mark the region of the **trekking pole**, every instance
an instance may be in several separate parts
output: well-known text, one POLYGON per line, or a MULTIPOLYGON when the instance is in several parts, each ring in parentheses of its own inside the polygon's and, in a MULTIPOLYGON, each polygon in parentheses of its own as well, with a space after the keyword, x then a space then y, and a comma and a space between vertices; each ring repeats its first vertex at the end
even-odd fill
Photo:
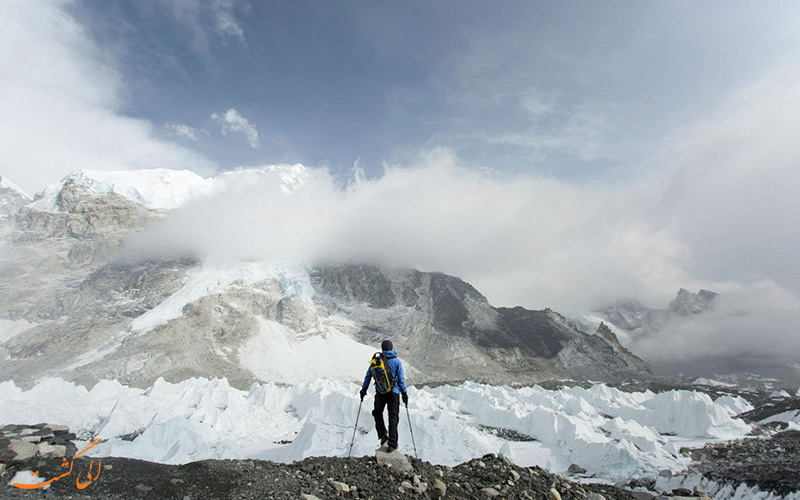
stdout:
POLYGON ((415 458, 418 459, 417 451, 414 438, 413 431, 411 424, 410 416, 407 403, 405 405, 407 411, 407 415, 409 424, 409 428, 411 433, 412 443, 414 448, 415 454, 415 458))
POLYGON ((351 441, 351 442, 348 453, 348 458, 350 458, 357 428, 358 421, 360 416, 360 411, 362 407, 363 403, 363 397, 360 402, 353 434, 351 441))

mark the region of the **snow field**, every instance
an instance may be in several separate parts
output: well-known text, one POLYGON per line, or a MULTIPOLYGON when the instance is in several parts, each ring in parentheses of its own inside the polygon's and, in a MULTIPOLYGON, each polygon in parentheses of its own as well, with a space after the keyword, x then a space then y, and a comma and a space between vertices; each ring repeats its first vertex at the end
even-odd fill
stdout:
MULTIPOLYGON (((123 386, 115 381, 101 381, 90 390, 58 378, 49 378, 25 392, 9 381, 0 383, 0 424, 43 422, 67 425, 87 443, 91 436, 108 439, 93 448, 95 456, 122 456, 174 464, 210 458, 259 458, 289 463, 310 456, 346 456, 357 415, 359 424, 352 455, 371 455, 378 445, 371 414, 373 398, 370 393, 359 410, 358 384, 322 379, 296 385, 254 384, 248 392, 230 387, 225 379, 189 379, 175 384, 159 379, 147 390, 123 386), (119 437, 139 432, 132 440, 119 437)), ((578 387, 549 392, 537 386, 517 389, 468 382, 461 385, 418 389, 410 387, 410 415, 420 459, 451 466, 490 452, 501 452, 523 466, 539 465, 562 475, 573 462, 602 480, 619 481, 642 476, 654 477, 660 469, 683 470, 689 461, 677 453, 676 441, 686 440, 703 441, 742 437, 750 428, 734 417, 732 406, 744 404, 736 401, 713 401, 705 395, 687 391, 626 393, 600 384, 588 389, 578 387), (528 436, 536 441, 508 442, 486 428, 503 428, 528 436), (686 415, 682 425, 675 415, 686 415)), ((414 455, 405 408, 401 407, 399 431, 401 452, 414 455)))

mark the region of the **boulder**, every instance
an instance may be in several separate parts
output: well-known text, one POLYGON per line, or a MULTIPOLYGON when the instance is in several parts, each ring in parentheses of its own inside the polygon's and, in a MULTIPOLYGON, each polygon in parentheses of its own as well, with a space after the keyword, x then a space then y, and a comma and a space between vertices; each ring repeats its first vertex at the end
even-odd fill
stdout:
POLYGON ((350 486, 344 483, 336 481, 330 481, 331 484, 335 491, 336 491, 340 493, 346 493, 350 492, 350 486))
POLYGON ((560 493, 555 489, 553 487, 550 491, 549 496, 550 500, 562 500, 560 493))
POLYGON ((586 473, 586 469, 585 469, 581 467, 576 464, 571 464, 568 468, 568 473, 572 475, 573 474, 581 474, 586 473))
POLYGON ((431 493, 434 498, 441 498, 445 497, 446 493, 446 485, 441 479, 435 478, 432 484, 433 488, 431 493))
POLYGON ((9 449, 17 454, 12 460, 19 462, 26 460, 34 456, 37 451, 37 445, 30 442, 19 440, 11 440, 10 442, 9 449))
POLYGON ((604 496, 601 494, 595 492, 591 492, 587 494, 586 499, 587 500, 606 500, 604 496))
POLYGON ((376 451, 376 460, 379 465, 391 467, 395 471, 402 473, 411 473, 414 469, 407 457, 398 451, 396 450, 389 452, 384 451, 385 449, 381 448, 376 451))
POLYGON ((630 493, 634 498, 636 500, 653 500, 657 495, 656 493, 648 491, 631 491, 630 493))
POLYGON ((500 493, 495 489, 491 487, 487 487, 480 490, 483 494, 490 498, 497 497, 500 493))

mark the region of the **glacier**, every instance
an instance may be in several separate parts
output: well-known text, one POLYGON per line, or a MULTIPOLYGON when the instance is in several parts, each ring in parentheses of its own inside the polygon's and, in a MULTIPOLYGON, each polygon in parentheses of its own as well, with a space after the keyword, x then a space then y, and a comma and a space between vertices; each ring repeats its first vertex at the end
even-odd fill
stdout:
MULTIPOLYGON (((290 462, 312 456, 346 456, 359 407, 358 429, 353 456, 371 455, 378 446, 371 415, 372 395, 359 404, 357 383, 323 378, 299 384, 255 383, 247 392, 230 386, 225 378, 192 378, 173 384, 161 378, 146 389, 125 386, 114 380, 101 380, 90 389, 59 378, 43 378, 27 391, 8 381, 0 383, 0 424, 41 422, 66 425, 79 436, 78 447, 97 437, 105 440, 95 447, 97 456, 119 456, 172 464, 215 458, 251 458, 290 462)), ((420 458, 436 464, 454 465, 485 454, 501 452, 523 466, 537 465, 563 475, 572 463, 581 466, 596 480, 615 482, 641 477, 656 477, 660 470, 683 471, 691 461, 677 452, 681 446, 743 437, 752 429, 732 413, 743 402, 710 398, 704 394, 690 391, 626 392, 601 384, 588 388, 572 387, 549 391, 538 386, 517 388, 465 382, 457 386, 410 388, 409 414, 420 458), (496 429, 516 432, 512 438, 496 429)), ((399 428, 401 452, 413 454, 407 418, 402 418, 399 428)))

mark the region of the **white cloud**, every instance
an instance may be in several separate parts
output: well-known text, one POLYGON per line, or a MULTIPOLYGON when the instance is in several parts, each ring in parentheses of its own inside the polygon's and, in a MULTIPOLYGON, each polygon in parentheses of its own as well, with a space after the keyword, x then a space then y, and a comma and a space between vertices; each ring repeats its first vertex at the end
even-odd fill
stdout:
POLYGON ((535 152, 564 153, 586 161, 614 157, 614 149, 610 142, 610 128, 603 114, 598 110, 585 107, 569 111, 557 108, 552 102, 526 98, 521 104, 524 110, 529 113, 532 123, 522 130, 485 136, 482 138, 489 144, 511 145, 529 149, 535 152), (542 123, 544 117, 550 118, 546 123, 542 123))
POLYGON ((202 51, 208 51, 208 33, 212 32, 223 40, 230 37, 242 44, 246 43, 244 29, 236 13, 247 11, 250 7, 248 0, 162 0, 163 5, 171 10, 176 20, 191 30, 193 34, 195 48, 202 51))
POLYGON ((215 30, 220 34, 224 36, 230 36, 236 39, 241 43, 245 43, 244 31, 236 16, 235 10, 238 5, 247 5, 247 3, 237 0, 215 0, 211 3, 214 15, 214 22, 215 30))
POLYGON ((213 113, 210 117, 222 125, 222 132, 224 136, 231 132, 239 132, 244 134, 250 146, 255 149, 259 147, 259 136, 256 127, 239 113, 235 108, 230 108, 224 114, 213 113))
POLYGON ((185 139, 195 142, 199 142, 201 136, 208 136, 208 131, 201 128, 196 128, 183 124, 166 123, 165 127, 176 135, 185 139))
POLYGON ((161 225, 135 238, 131 250, 200 255, 210 259, 262 259, 277 263, 327 260, 374 261, 450 273, 470 281, 496 304, 583 310, 605 297, 632 294, 664 300, 689 279, 680 270, 687 251, 669 227, 651 227, 638 210, 648 199, 638 194, 638 186, 617 187, 606 185, 578 186, 551 179, 528 176, 505 178, 462 167, 451 151, 441 149, 426 154, 415 166, 389 168, 381 179, 363 181, 342 192, 333 176, 324 169, 313 169, 303 187, 287 197, 270 178, 193 204, 171 215, 161 225))
POLYGON ((171 142, 157 139, 157 130, 150 122, 125 116, 120 110, 124 84, 79 23, 68 11, 73 2, 62 0, 46 0, 31 2, 24 0, 0 1, 0 110, 0 136, 4 145, 0 150, 0 172, 31 193, 72 171, 83 168, 106 170, 152 167, 189 168, 208 173, 214 169, 213 163, 200 154, 171 142))

